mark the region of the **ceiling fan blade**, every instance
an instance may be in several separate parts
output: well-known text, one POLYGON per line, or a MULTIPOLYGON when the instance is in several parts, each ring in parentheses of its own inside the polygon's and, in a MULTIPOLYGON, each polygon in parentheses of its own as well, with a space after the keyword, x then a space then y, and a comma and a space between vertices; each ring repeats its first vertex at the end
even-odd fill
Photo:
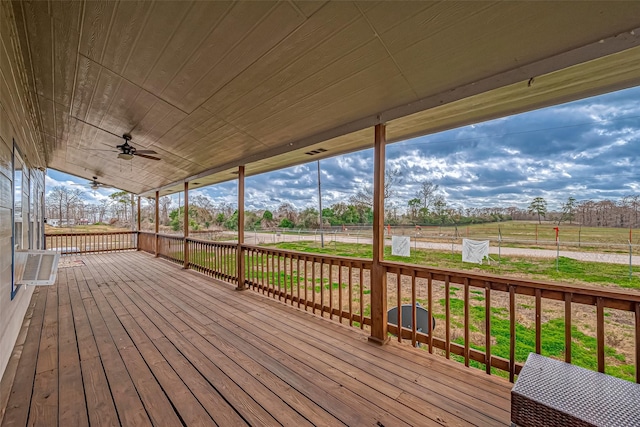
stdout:
POLYGON ((94 151, 111 152, 119 152, 119 151, 111 149, 103 149, 85 148, 80 148, 81 150, 90 151, 94 151))
POLYGON ((149 155, 158 154, 158 153, 152 150, 136 150, 136 154, 138 155, 142 154, 145 155, 149 155))
POLYGON ((133 155, 137 156, 153 160, 161 160, 161 159, 157 157, 151 156, 145 154, 141 154, 138 152, 137 152, 133 155))

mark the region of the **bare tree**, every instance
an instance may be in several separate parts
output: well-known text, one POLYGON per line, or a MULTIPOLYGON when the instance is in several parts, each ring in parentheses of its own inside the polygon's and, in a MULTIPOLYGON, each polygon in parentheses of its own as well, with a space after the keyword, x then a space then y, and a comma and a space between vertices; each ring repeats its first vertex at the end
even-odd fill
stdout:
POLYGON ((439 188, 439 184, 434 184, 432 181, 426 180, 420 184, 420 188, 416 195, 422 202, 423 208, 428 210, 435 200, 439 188))
MULTIPOLYGON (((78 204, 82 202, 81 198, 83 193, 81 189, 71 189, 61 186, 55 186, 47 196, 47 205, 49 211, 56 211, 61 223, 64 218, 68 224, 75 211, 78 204)), ((76 219, 74 214, 74 219, 76 219)))
POLYGON ((165 225, 169 223, 169 209, 172 203, 171 198, 167 196, 164 196, 159 199, 159 207, 160 213, 159 211, 160 219, 159 224, 163 224, 165 225))
MULTIPOLYGON (((402 174, 400 168, 390 169, 385 171, 384 190, 384 196, 385 202, 390 199, 396 196, 397 192, 394 188, 402 181, 402 174)), ((369 184, 364 184, 356 193, 349 198, 350 203, 356 206, 373 207, 373 186, 369 184)))

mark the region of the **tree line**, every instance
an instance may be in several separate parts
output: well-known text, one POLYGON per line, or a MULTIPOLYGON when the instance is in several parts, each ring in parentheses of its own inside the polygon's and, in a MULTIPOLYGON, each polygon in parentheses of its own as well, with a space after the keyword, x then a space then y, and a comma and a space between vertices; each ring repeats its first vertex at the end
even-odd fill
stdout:
MULTIPOLYGON (((481 207, 467 208, 457 205, 450 205, 438 185, 430 181, 422 181, 416 194, 403 205, 398 201, 396 188, 400 181, 399 171, 387 172, 384 191, 385 207, 385 223, 393 225, 463 225, 512 220, 527 220, 563 222, 599 227, 636 227, 640 225, 640 195, 629 195, 619 200, 579 201, 570 196, 559 210, 549 212, 546 199, 540 197, 534 198, 527 208, 509 207, 481 207)), ((290 203, 282 203, 274 209, 245 210, 245 229, 300 228, 312 229, 322 227, 370 225, 373 219, 373 193, 370 186, 363 186, 346 201, 337 203, 324 208, 321 215, 316 207, 297 208, 290 203)), ((83 190, 61 187, 54 187, 46 196, 46 216, 79 223, 85 221, 91 224, 115 224, 126 227, 130 226, 135 218, 135 208, 130 193, 117 191, 98 203, 89 203, 82 198, 83 190)), ((211 198, 201 195, 191 195, 188 216, 191 230, 221 228, 233 230, 237 228, 238 209, 227 203, 216 203, 211 198)), ((159 199, 158 214, 159 225, 177 231, 182 230, 185 212, 183 206, 176 206, 172 198, 165 196, 159 199)), ((154 229, 155 199, 148 199, 143 205, 141 213, 143 229, 154 229)))

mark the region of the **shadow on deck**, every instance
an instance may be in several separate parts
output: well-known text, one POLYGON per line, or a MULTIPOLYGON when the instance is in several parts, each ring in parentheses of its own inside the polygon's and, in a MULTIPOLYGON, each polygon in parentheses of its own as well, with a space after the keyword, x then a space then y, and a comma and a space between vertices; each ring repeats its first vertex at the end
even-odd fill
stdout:
POLYGON ((186 270, 138 251, 73 258, 82 261, 60 269, 57 286, 36 288, 28 313, 30 324, 17 367, 1 426, 35 424, 69 426, 124 425, 128 426, 263 425, 389 426, 410 425, 509 425, 511 383, 426 352, 392 342, 384 348, 368 343, 365 332, 293 308, 251 291, 237 292, 229 285, 186 270))

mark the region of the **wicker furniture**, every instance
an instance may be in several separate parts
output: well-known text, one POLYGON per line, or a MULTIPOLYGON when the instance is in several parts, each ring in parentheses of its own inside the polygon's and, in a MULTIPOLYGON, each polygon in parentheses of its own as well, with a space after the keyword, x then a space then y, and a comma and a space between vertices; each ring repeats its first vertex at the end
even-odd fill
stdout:
POLYGON ((536 354, 531 353, 512 390, 511 397, 511 421, 519 427, 538 426, 610 426, 614 427, 633 426, 640 427, 640 385, 619 379, 536 354))

